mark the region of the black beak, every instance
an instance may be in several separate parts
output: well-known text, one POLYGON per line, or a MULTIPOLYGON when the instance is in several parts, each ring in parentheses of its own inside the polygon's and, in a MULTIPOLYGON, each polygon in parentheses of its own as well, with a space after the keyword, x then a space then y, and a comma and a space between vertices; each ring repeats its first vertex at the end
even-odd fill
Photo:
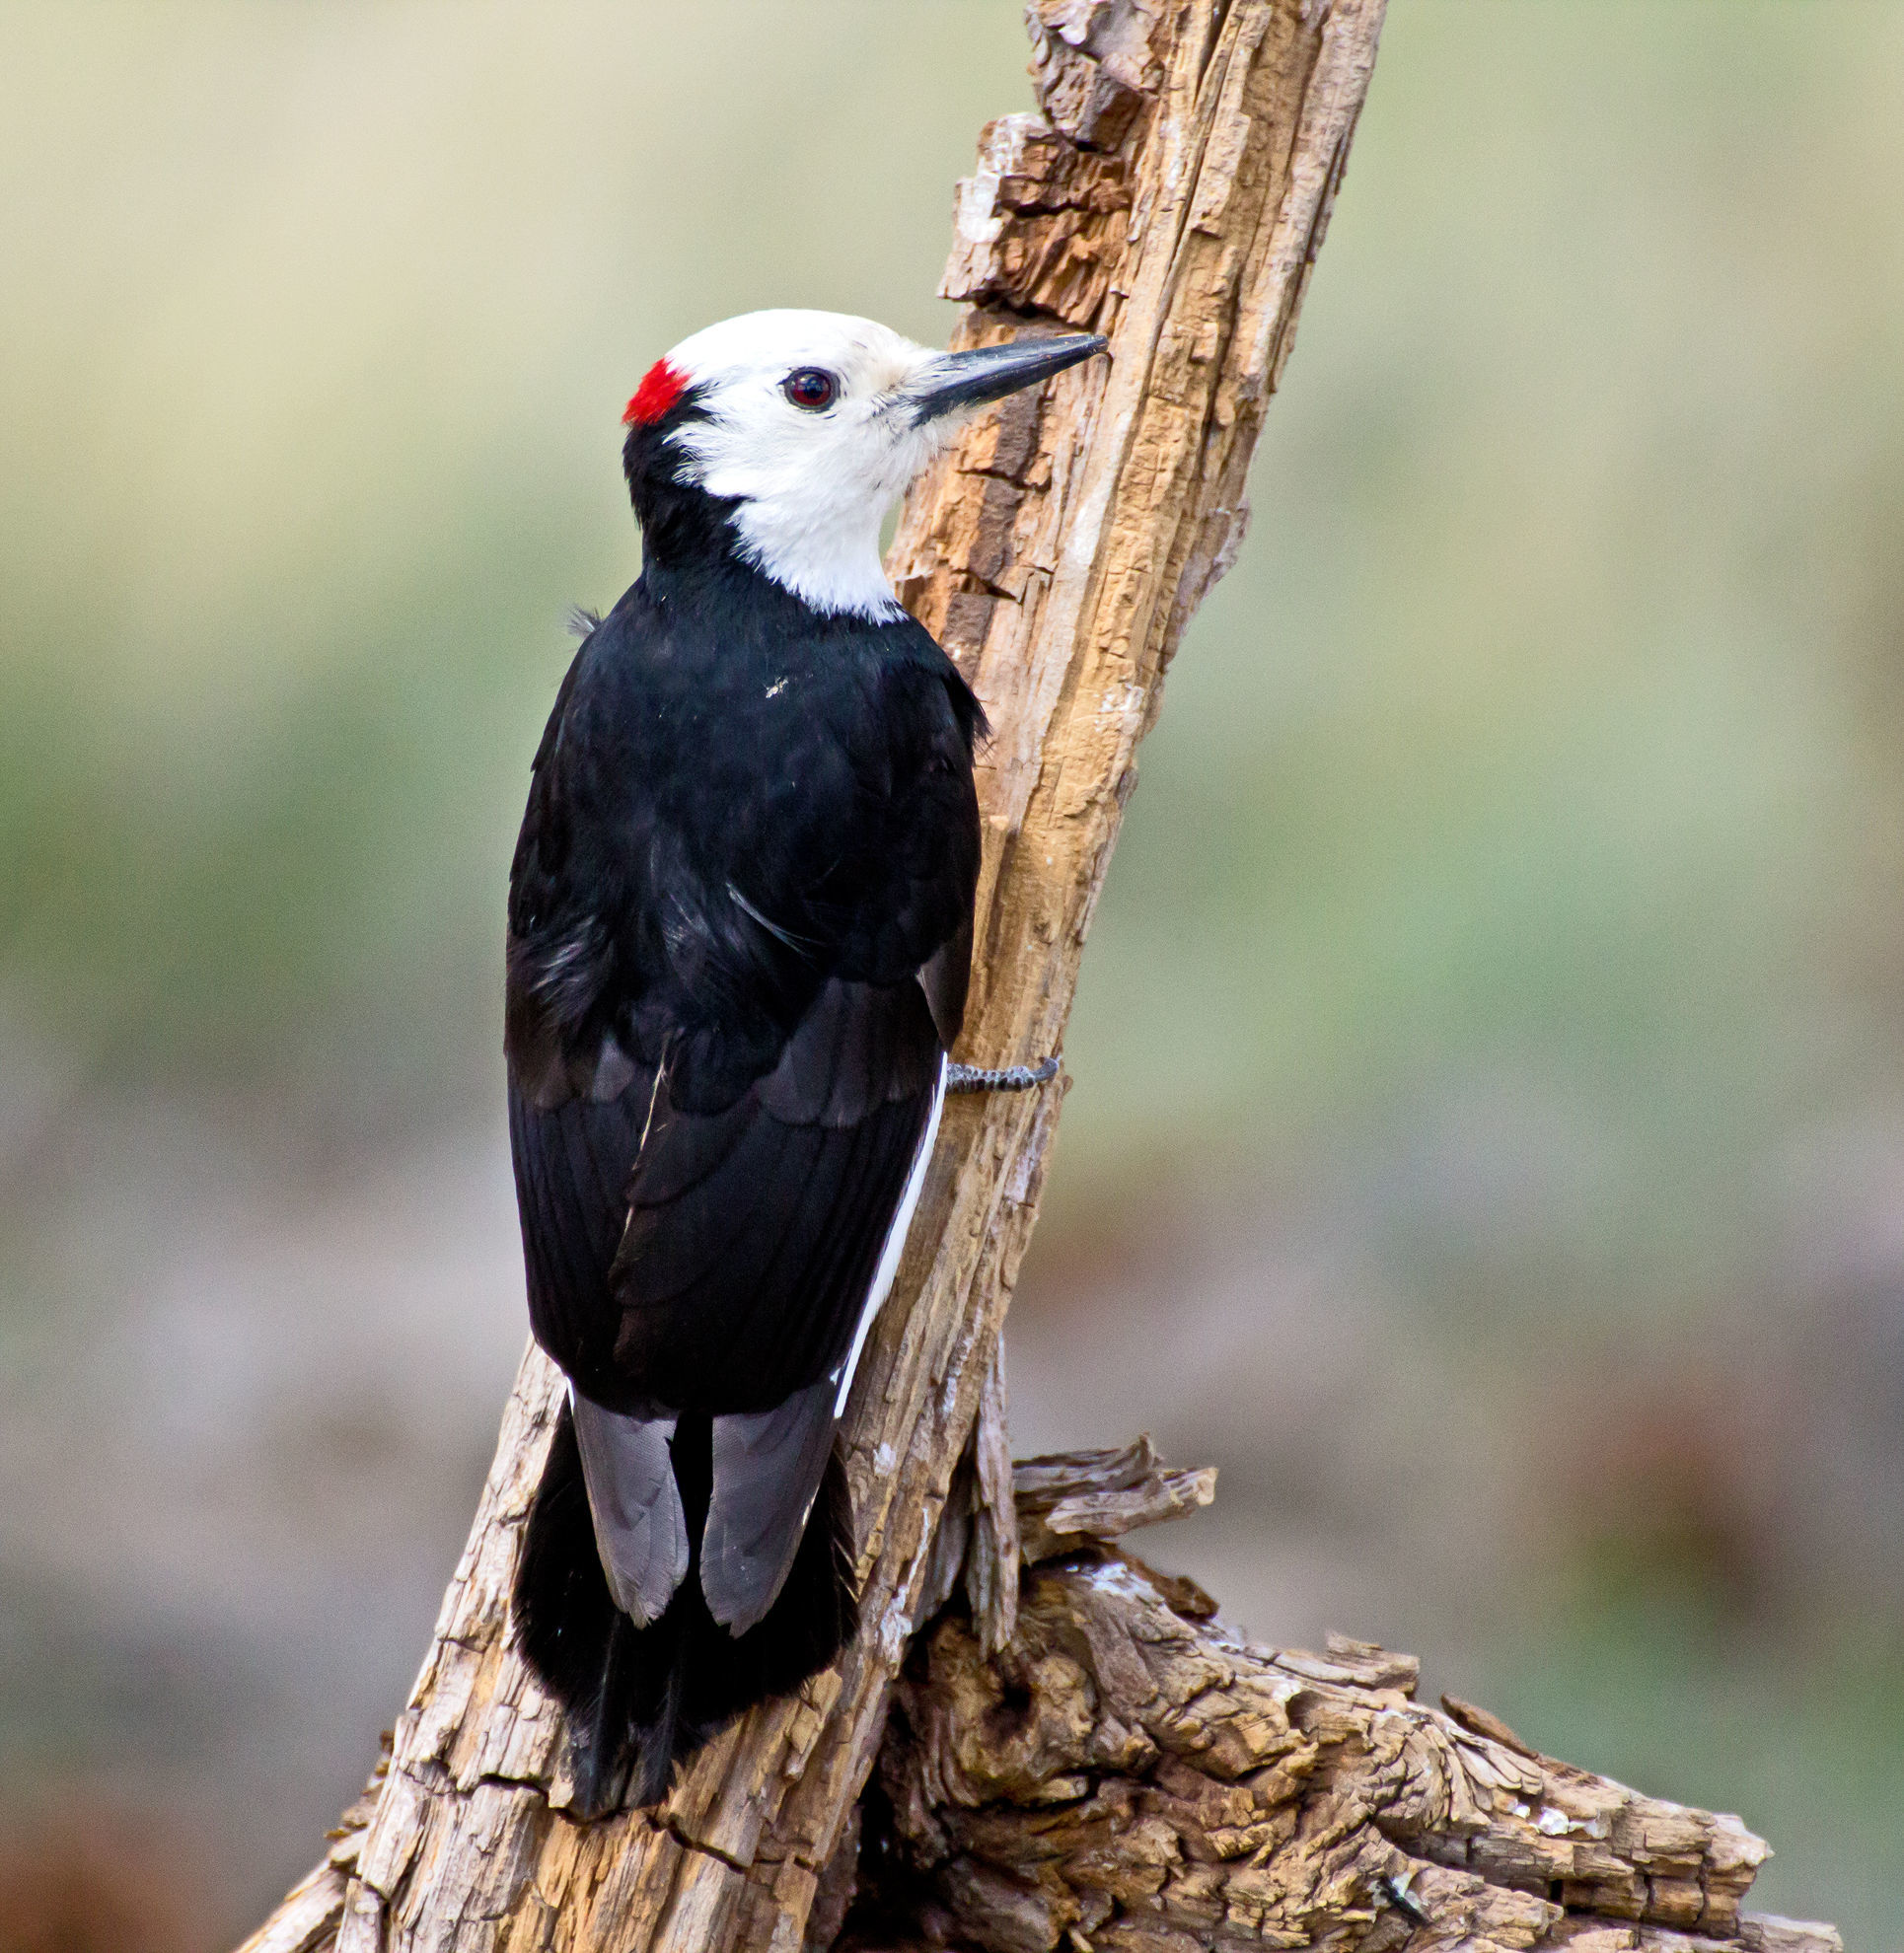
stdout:
POLYGON ((1098 334, 1077 334, 1055 337, 1035 337, 944 355, 910 394, 912 421, 915 427, 959 409, 979 406, 1043 380, 1108 348, 1108 339, 1098 334))

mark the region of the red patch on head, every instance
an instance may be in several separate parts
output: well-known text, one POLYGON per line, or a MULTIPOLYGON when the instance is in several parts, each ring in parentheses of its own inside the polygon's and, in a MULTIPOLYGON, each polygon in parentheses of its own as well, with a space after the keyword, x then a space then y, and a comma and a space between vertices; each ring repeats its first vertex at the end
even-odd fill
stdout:
POLYGON ((663 358, 650 368, 624 410, 623 425, 650 425, 657 421, 676 404, 689 384, 688 377, 663 358))

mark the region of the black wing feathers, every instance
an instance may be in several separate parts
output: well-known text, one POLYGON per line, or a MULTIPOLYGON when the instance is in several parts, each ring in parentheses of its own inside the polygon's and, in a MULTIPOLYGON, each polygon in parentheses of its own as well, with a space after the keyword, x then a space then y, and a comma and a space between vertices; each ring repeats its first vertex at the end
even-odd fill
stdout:
POLYGON ((891 987, 829 986, 855 995, 813 1012, 773 1074, 717 1116, 680 1114, 644 1068, 613 1102, 574 1099, 541 1112, 511 1088, 510 1119, 534 1333, 585 1394, 613 1410, 761 1411, 830 1372, 845 1352, 929 1113, 940 1049, 922 988, 909 983, 891 987))
POLYGON ((979 835, 969 746, 981 723, 976 701, 937 647, 915 625, 819 618, 790 601, 781 627, 755 644, 720 637, 717 617, 656 603, 637 585, 578 653, 543 742, 512 875, 507 1026, 513 1138, 535 1333, 588 1396, 614 1410, 762 1411, 824 1375, 843 1355, 926 1120, 940 1056, 962 1012, 979 835))
POLYGON ((734 615, 767 642, 725 642, 718 618, 677 615, 692 605, 658 606, 637 585, 579 653, 541 750, 511 877, 508 1044, 517 1078, 531 1093, 558 1054, 577 1090, 603 1034, 615 1030, 630 1058, 667 1067, 678 1109, 715 1112, 773 1065, 829 976, 887 985, 908 979, 967 921, 978 861, 978 823, 969 756, 979 708, 948 660, 916 625, 815 618, 789 598, 777 632, 753 605, 734 615))
POLYGON ((652 1193, 645 1167, 633 1177, 633 1200, 614 1282, 622 1310, 617 1358, 625 1374, 641 1376, 655 1401, 685 1409, 760 1411, 832 1371, 846 1351, 930 1109, 929 1091, 879 1107, 852 1125, 791 1124, 764 1111, 752 1095, 721 1121, 684 1121, 745 1128, 718 1167, 679 1194, 652 1193))

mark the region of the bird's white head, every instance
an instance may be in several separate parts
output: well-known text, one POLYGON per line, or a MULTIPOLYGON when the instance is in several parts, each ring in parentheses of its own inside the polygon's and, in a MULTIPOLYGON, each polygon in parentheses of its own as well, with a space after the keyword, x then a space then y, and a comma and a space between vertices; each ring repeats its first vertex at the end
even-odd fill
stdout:
POLYGON ((1106 347, 1097 335, 1041 336, 953 354, 929 350, 871 321, 818 311, 772 310, 732 318, 684 339, 648 372, 627 407, 629 477, 646 530, 657 527, 642 506, 642 475, 664 474, 670 488, 695 490, 722 505, 733 545, 741 557, 819 611, 883 617, 899 611, 879 558, 879 531, 886 512, 932 456, 984 403, 1048 377, 1106 347))

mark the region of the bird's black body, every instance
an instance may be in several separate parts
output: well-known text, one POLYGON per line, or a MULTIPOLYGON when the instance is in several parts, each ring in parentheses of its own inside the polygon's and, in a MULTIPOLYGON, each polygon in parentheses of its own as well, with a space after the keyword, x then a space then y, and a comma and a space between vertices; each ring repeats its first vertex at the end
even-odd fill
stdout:
POLYGON ((540 751, 511 879, 507 1004, 511 1114, 536 1335, 581 1389, 613 1410, 761 1410, 823 1374, 857 1323, 851 1271, 879 1247, 963 1003, 979 833, 970 756, 979 708, 950 662, 917 623, 819 617, 753 571, 727 565, 688 580, 645 574, 587 639, 563 685, 540 751), (617 1253, 629 1283, 604 1308, 617 1253), (838 1182, 840 1209, 815 1200, 816 1182, 838 1182), (850 1225, 874 1188, 866 1229, 850 1225))
POLYGON ((588 635, 563 682, 540 749, 510 880, 506 1027, 510 1125, 534 1333, 575 1387, 553 1444, 516 1583, 518 1630, 528 1657, 572 1713, 579 1802, 599 1808, 630 1767, 639 1802, 662 1795, 671 1764, 738 1708, 797 1683, 832 1659, 853 1623, 851 1516, 832 1436, 840 1379, 941 1088, 941 1065, 963 1016, 980 841, 971 754, 985 724, 976 698, 940 648, 912 618, 823 614, 740 557, 721 502, 681 481, 666 435, 698 409, 692 391, 660 421, 630 434, 626 466, 646 542, 643 575, 588 635))

